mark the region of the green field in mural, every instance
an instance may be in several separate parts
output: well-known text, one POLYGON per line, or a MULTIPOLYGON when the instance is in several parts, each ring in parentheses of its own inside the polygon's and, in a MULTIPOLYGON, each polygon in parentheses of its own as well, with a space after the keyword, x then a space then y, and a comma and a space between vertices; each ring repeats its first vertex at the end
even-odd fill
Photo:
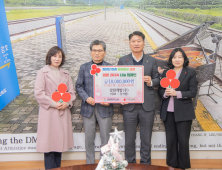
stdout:
POLYGON ((6 13, 8 22, 9 21, 12 20, 25 19, 30 18, 43 17, 56 15, 63 14, 79 12, 95 10, 102 9, 105 7, 101 6, 94 6, 90 7, 86 6, 64 6, 62 7, 57 7, 49 9, 33 9, 15 10, 11 10, 6 13))

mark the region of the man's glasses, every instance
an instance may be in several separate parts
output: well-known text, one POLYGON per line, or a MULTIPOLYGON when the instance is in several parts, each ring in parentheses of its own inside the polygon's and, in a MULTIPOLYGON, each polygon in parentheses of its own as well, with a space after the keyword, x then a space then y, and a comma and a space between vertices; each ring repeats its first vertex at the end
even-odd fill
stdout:
POLYGON ((94 53, 98 52, 99 53, 103 52, 105 50, 97 50, 93 49, 92 52, 94 53))

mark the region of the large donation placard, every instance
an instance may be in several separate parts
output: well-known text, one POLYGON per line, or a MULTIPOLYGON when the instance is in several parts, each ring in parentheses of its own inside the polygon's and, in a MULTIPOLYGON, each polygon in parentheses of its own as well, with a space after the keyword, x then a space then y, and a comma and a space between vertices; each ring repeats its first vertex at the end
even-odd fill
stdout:
POLYGON ((92 71, 91 72, 94 76, 94 98, 96 103, 106 102, 107 103, 143 103, 144 101, 144 92, 143 94, 144 86, 144 79, 143 81, 144 70, 143 66, 99 66, 93 67, 92 65, 92 71), (93 69, 94 69, 96 70, 94 72, 93 69))

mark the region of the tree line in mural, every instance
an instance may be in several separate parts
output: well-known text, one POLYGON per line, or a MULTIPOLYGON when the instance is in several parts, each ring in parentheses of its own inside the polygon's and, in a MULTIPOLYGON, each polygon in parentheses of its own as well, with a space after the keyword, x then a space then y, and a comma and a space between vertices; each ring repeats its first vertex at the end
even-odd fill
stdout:
POLYGON ((147 6, 147 7, 164 8, 170 8, 174 9, 181 8, 189 8, 193 9, 198 8, 203 9, 220 8, 222 7, 222 0, 143 0, 142 3, 142 4, 147 6))
MULTIPOLYGON (((149 8, 169 8, 173 9, 182 8, 189 8, 193 9, 197 8, 204 9, 218 8, 222 8, 222 0, 106 0, 107 5, 114 6, 112 5, 122 4, 127 7, 132 7, 140 5, 144 5, 149 8)), ((5 4, 7 5, 16 6, 20 5, 25 6, 29 6, 33 5, 38 6, 46 6, 71 5, 75 5, 79 4, 83 5, 87 5, 89 4, 89 0, 4 0, 5 4), (65 1, 66 3, 63 2, 65 1)), ((104 0, 90 0, 90 4, 100 5, 104 5, 104 0)))

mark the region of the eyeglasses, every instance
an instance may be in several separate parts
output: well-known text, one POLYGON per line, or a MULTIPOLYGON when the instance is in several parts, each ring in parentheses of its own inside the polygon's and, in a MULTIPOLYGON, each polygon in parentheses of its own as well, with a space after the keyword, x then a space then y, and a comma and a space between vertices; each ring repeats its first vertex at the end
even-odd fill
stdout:
POLYGON ((103 52, 105 50, 97 50, 93 49, 92 52, 94 53, 98 52, 99 53, 103 52))

